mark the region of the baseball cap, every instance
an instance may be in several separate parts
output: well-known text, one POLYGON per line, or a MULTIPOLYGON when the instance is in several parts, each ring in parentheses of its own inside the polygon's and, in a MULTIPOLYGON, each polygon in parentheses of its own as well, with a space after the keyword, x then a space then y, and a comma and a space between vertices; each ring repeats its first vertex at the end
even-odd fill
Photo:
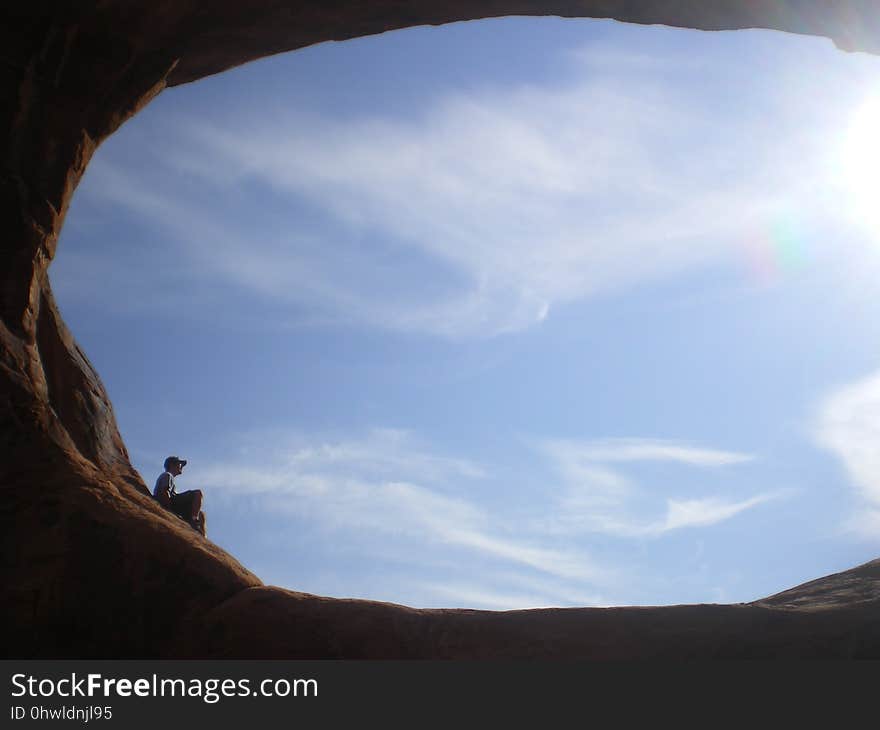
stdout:
POLYGON ((176 456, 170 456, 166 458, 164 464, 164 468, 167 470, 171 465, 175 464, 179 464, 180 466, 184 466, 187 464, 187 460, 180 458, 176 456))

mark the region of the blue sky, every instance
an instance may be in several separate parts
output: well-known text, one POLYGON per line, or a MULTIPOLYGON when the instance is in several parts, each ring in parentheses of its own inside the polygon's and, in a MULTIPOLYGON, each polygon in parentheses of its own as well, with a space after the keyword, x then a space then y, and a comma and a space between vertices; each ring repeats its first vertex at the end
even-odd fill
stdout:
POLYGON ((166 92, 101 146, 75 196, 50 275, 64 317, 105 381, 134 464, 151 487, 168 453, 190 459, 178 487, 204 489, 211 537, 269 583, 322 595, 378 599, 413 605, 503 609, 556 605, 632 605, 748 601, 876 557, 880 547, 880 307, 880 219, 874 205, 880 154, 872 134, 880 120, 880 58, 837 51, 828 40, 757 31, 714 34, 586 20, 506 19, 415 29, 303 49, 166 92))

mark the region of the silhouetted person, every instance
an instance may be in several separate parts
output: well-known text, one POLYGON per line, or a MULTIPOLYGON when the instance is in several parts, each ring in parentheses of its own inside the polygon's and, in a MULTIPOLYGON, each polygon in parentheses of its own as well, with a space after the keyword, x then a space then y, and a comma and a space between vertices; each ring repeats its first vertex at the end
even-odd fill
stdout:
POLYGON ((182 473, 187 461, 175 456, 169 456, 164 463, 164 471, 157 479, 154 490, 154 496, 161 505, 181 517, 204 536, 206 532, 206 522, 205 515, 201 510, 203 495, 201 490, 193 490, 177 493, 174 478, 182 473))

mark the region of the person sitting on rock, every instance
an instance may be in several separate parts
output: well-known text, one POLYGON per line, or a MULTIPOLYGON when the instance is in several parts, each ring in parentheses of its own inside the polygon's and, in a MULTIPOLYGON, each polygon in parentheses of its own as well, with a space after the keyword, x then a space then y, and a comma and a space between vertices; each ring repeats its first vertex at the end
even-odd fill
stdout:
POLYGON ((160 504, 183 519, 204 536, 206 532, 206 522, 205 515, 201 510, 203 495, 201 490, 193 490, 177 493, 174 478, 180 475, 187 461, 176 456, 169 456, 164 463, 164 471, 157 479, 154 489, 153 495, 160 504))

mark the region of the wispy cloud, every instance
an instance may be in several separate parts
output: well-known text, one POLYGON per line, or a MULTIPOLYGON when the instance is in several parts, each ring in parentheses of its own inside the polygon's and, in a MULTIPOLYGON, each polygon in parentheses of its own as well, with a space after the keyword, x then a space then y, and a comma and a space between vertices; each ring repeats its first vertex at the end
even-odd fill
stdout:
POLYGON ((500 610, 542 608, 566 606, 585 606, 598 607, 607 605, 599 594, 566 592, 540 585, 517 586, 508 589, 495 590, 490 586, 468 583, 424 583, 417 586, 441 606, 450 606, 449 601, 455 601, 457 606, 490 610, 500 610))
POLYGON ((696 447, 688 444, 665 440, 633 439, 606 439, 583 442, 557 440, 546 442, 545 447, 567 466, 579 463, 608 462, 664 461, 696 466, 722 466, 750 461, 755 457, 749 454, 696 447))
POLYGON ((288 515, 299 524, 325 532, 335 546, 345 545, 359 554, 408 565, 413 572, 410 594, 430 603, 445 600, 491 608, 516 608, 552 605, 613 605, 607 593, 622 591, 621 567, 595 559, 588 538, 600 534, 620 539, 658 539, 677 530, 710 527, 782 495, 779 491, 734 499, 717 495, 676 497, 668 485, 665 512, 653 515, 637 508, 649 487, 625 472, 627 465, 643 460, 664 461, 706 471, 748 461, 750 455, 673 442, 632 439, 589 441, 542 441, 537 452, 543 456, 524 472, 518 488, 535 489, 541 481, 541 462, 552 465, 557 485, 541 483, 542 500, 530 507, 532 518, 518 519, 515 506, 507 505, 497 466, 440 454, 409 432, 396 429, 374 429, 357 438, 318 439, 284 432, 262 432, 242 441, 226 460, 190 474, 216 499, 234 508, 243 500, 268 515, 288 515), (438 559, 445 564, 442 582, 420 574, 426 565, 437 565, 438 559), (467 572, 449 566, 468 566, 467 572))
POLYGON ((857 513, 850 518, 849 527, 858 533, 876 539, 880 525, 880 422, 880 372, 841 387, 828 395, 819 406, 814 433, 817 443, 830 451, 840 459, 856 492, 860 505, 857 513))
POLYGON ((686 527, 703 527, 713 525, 728 519, 750 508, 779 497, 782 493, 764 493, 748 499, 734 502, 719 498, 711 498, 692 500, 678 500, 670 499, 667 503, 667 514, 663 523, 657 529, 658 533, 686 527))
POLYGON ((416 553, 427 544, 443 546, 569 579, 594 580, 606 574, 584 552, 549 547, 523 537, 511 539, 498 519, 477 500, 461 496, 462 486, 484 478, 483 469, 469 461, 438 456, 424 449, 409 433, 379 428, 360 440, 351 439, 303 446, 301 439, 261 435, 259 446, 250 446, 240 458, 250 465, 242 467, 238 460, 217 464, 198 473, 199 480, 216 493, 235 499, 248 494, 258 496, 260 507, 274 513, 288 512, 328 528, 363 535, 392 535, 406 538, 416 553))
POLYGON ((691 467, 714 468, 743 463, 753 460, 753 455, 743 453, 701 448, 665 440, 631 439, 607 439, 593 441, 551 440, 540 443, 538 447, 549 460, 552 467, 563 479, 563 492, 560 498, 561 509, 551 528, 567 532, 594 532, 624 537, 655 537, 684 528, 711 526, 731 518, 755 506, 785 495, 783 489, 737 500, 719 496, 688 498, 667 497, 665 516, 645 515, 645 510, 636 507, 650 485, 642 485, 619 465, 645 461, 675 463, 691 467))
MULTIPOLYGON (((813 141, 802 141, 797 159, 776 153, 778 131, 769 140, 762 121, 702 115, 700 99, 667 95, 670 76, 648 67, 620 67, 601 55, 588 58, 578 78, 551 90, 519 85, 484 89, 480 95, 454 93, 429 99, 421 112, 407 116, 362 113, 345 120, 289 110, 250 117, 234 112, 217 119, 174 119, 159 146, 150 145, 163 180, 147 179, 141 167, 99 158, 85 183, 87 196, 124 207, 159 224, 179 240, 194 269, 261 296, 315 310, 337 320, 457 337, 519 330, 541 322, 556 305, 614 291, 735 256, 742 241, 786 200, 804 193, 813 141), (263 190, 264 208, 255 207, 246 192, 263 190), (317 216, 318 227, 301 223, 317 216)), ((795 127, 785 132, 791 142, 801 133, 795 127)))

